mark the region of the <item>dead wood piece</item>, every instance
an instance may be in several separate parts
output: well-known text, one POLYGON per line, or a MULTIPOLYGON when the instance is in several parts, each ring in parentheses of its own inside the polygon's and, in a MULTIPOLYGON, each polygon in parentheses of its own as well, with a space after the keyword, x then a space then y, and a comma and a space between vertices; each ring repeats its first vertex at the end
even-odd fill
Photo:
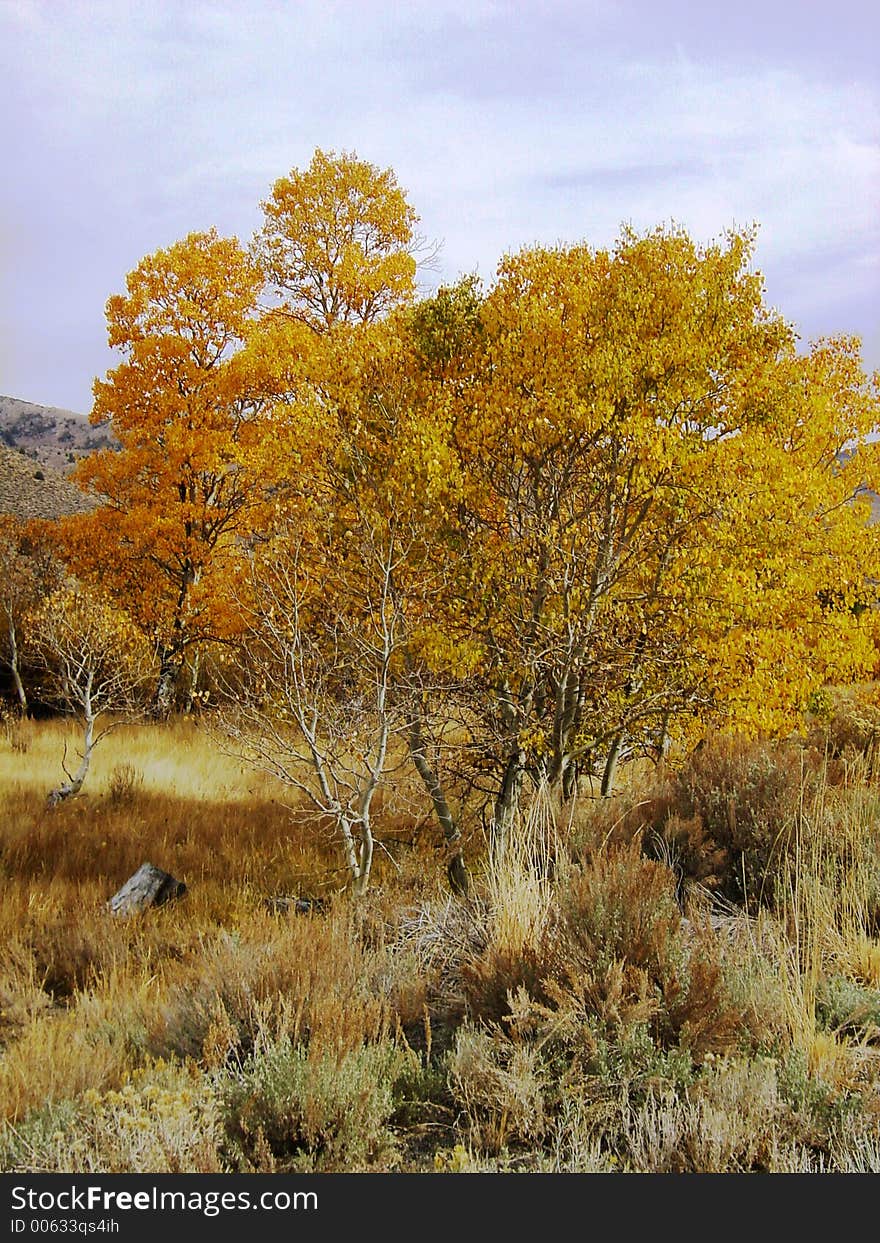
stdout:
POLYGON ((107 905, 114 914, 129 914, 144 910, 150 907, 162 905, 183 895, 187 888, 186 884, 146 861, 110 900, 107 905))
POLYGON ((276 895, 265 898, 264 903, 269 911, 276 914, 286 914, 293 913, 298 914, 321 913, 325 912, 327 908, 326 900, 319 898, 304 898, 286 895, 276 895))

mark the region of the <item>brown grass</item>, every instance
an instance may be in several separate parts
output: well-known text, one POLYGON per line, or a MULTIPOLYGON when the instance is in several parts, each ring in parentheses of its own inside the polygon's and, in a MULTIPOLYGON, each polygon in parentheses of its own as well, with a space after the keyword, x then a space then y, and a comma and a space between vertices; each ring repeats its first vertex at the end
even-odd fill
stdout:
POLYGON ((828 1170, 874 1168, 880 1105, 879 798, 865 780, 835 784, 837 769, 804 768, 776 749, 726 741, 675 776, 652 777, 611 799, 562 810, 541 791, 505 842, 470 861, 475 891, 466 904, 447 895, 434 836, 406 785, 379 806, 376 884, 361 902, 342 892, 334 842, 277 787, 218 752, 193 721, 120 729, 103 743, 82 796, 48 812, 44 799, 75 736, 62 722, 22 722, 0 730, 0 1169, 116 1171, 363 1169, 828 1170), (183 899, 135 918, 113 917, 105 902, 146 858, 188 883, 183 899), (266 900, 280 894, 327 898, 311 915, 281 914, 266 900), (748 853, 745 896, 734 901, 730 881, 748 853), (755 897, 761 851, 774 880, 755 897))

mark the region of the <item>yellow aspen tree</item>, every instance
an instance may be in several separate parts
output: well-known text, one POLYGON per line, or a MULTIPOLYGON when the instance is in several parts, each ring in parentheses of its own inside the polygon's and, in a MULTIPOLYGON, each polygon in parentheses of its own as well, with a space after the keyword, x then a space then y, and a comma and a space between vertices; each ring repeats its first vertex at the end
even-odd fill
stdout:
POLYGON ((109 341, 124 360, 96 385, 91 422, 108 425, 120 445, 80 460, 74 478, 100 502, 92 512, 67 519, 61 527, 70 562, 79 574, 93 579, 127 607, 156 645, 160 665, 154 705, 160 714, 169 712, 185 657, 193 646, 224 636, 236 622, 226 606, 223 585, 228 555, 238 537, 253 526, 264 497, 263 484, 246 469, 247 444, 258 435, 259 416, 268 399, 269 358, 244 347, 255 331, 255 310, 262 277, 238 242, 210 232, 193 234, 143 260, 127 279, 125 293, 111 297, 107 305, 109 341))
POLYGON ((373 854, 372 806, 376 794, 400 766, 406 748, 430 795, 445 837, 448 873, 460 891, 467 886, 457 829, 429 763, 413 710, 415 695, 409 660, 412 627, 418 623, 425 596, 436 588, 428 547, 434 498, 432 479, 443 468, 429 448, 432 429, 422 425, 417 376, 403 325, 394 319, 326 334, 310 392, 282 411, 272 441, 281 461, 296 461, 297 469, 274 483, 271 519, 251 549, 243 550, 239 600, 246 622, 239 665, 248 675, 238 703, 223 713, 224 730, 244 757, 299 790, 316 809, 334 822, 353 890, 363 894, 369 883, 373 854))
MULTIPOLYGON (((711 679, 723 662, 707 636, 719 634, 720 593, 743 579, 751 545, 775 539, 772 555, 791 564, 779 590, 794 610, 817 609, 830 569, 858 591, 870 576, 877 545, 852 497, 852 482, 836 455, 844 443, 878 421, 875 397, 853 358, 845 366, 839 351, 798 359, 792 329, 763 303, 763 278, 751 268, 753 235, 734 232, 721 243, 699 248, 681 229, 660 229, 643 237, 626 230, 611 252, 581 246, 528 250, 505 259, 481 309, 482 341, 469 378, 451 402, 452 433, 462 479, 449 546, 455 553, 457 599, 446 625, 458 644, 480 652, 474 679, 474 719, 497 774, 494 823, 502 831, 517 809, 524 776, 564 785, 567 771, 585 755, 613 767, 626 734, 657 738, 673 715, 702 715, 734 700, 725 678, 711 679), (824 456, 811 455, 818 442, 790 441, 792 419, 823 438, 824 456), (829 550, 823 557, 807 554, 821 528, 829 550)), ((765 640, 795 633, 767 594, 755 597, 765 640)), ((793 675, 780 668, 779 694, 791 708, 804 699, 793 675)), ((817 645, 812 679, 834 667, 817 645)), ((745 628, 727 621, 724 628, 728 650, 745 628)), ((732 675, 740 694, 749 681, 745 667, 732 675)), ((868 467, 867 450, 848 473, 868 467)), ((765 641, 765 668, 774 665, 765 641)), ((449 389, 438 402, 450 408, 449 389)))
POLYGON ((390 169, 382 170, 351 153, 316 150, 308 169, 292 171, 275 182, 269 197, 262 205, 265 219, 254 246, 270 287, 279 295, 283 310, 322 332, 340 323, 370 323, 413 297, 420 240, 414 231, 418 218, 390 169))
POLYGON ((154 654, 147 640, 128 614, 92 588, 69 580, 35 607, 30 622, 34 632, 35 647, 44 672, 45 690, 61 709, 77 718, 83 731, 78 766, 72 772, 62 760, 65 780, 47 795, 50 806, 78 794, 88 774, 95 748, 108 733, 142 713, 154 669, 154 654))

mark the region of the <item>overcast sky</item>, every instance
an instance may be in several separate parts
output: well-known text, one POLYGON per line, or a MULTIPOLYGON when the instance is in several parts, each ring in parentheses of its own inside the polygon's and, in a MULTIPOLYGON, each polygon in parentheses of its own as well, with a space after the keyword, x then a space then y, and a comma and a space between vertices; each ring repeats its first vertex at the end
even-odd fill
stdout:
POLYGON ((705 242, 734 225, 760 223, 757 263, 766 276, 768 300, 794 322, 805 339, 840 331, 861 334, 869 367, 880 367, 880 5, 874 0, 570 0, 171 0, 136 3, 65 0, 0 0, 0 394, 88 412, 93 378, 115 362, 105 345, 104 304, 143 255, 211 224, 247 242, 260 220, 259 204, 279 176, 308 164, 315 147, 349 151, 396 172, 430 239, 442 241, 439 270, 428 283, 474 270, 490 280, 501 254, 533 242, 611 244, 623 221, 643 230, 673 219, 705 242))

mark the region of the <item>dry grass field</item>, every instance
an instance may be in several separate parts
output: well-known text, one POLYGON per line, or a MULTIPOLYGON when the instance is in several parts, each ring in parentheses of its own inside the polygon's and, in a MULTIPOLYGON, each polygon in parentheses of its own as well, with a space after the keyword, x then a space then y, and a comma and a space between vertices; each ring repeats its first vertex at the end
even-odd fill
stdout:
POLYGON ((434 828, 411 812, 405 790, 379 813, 375 884, 363 900, 346 895, 327 831, 268 779, 242 768, 193 721, 119 729, 102 742, 81 796, 48 811, 44 801, 76 739, 64 722, 6 721, 0 732, 0 1170, 133 1172, 338 1170, 527 1171, 880 1171, 880 798, 856 750, 829 761, 814 750, 717 740, 674 774, 645 773, 609 801, 587 798, 561 809, 539 792, 502 852, 470 847, 474 894, 467 902, 448 896, 434 828), (185 897, 136 917, 114 917, 105 902, 145 859, 187 882, 185 897), (269 900, 277 894, 325 899, 306 914, 278 913, 269 900))

